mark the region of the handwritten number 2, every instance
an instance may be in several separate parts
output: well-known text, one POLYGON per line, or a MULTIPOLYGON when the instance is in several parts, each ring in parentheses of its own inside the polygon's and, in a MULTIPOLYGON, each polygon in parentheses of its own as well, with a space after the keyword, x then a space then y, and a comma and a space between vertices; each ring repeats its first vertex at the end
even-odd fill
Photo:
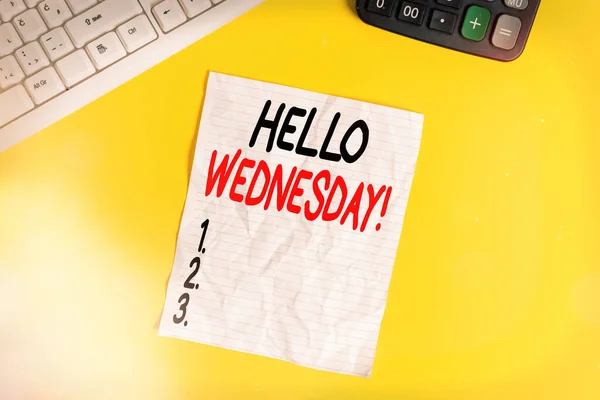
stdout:
POLYGON ((186 280, 184 284, 184 287, 188 289, 194 289, 197 287, 191 282, 192 280, 198 272, 200 267, 201 261, 199 257, 195 257, 190 264, 190 268, 194 268, 194 270, 189 276, 186 280))
POLYGON ((179 324, 184 321, 187 311, 187 305, 189 304, 190 298, 189 294, 187 293, 183 293, 178 300, 179 305, 180 303, 180 307, 179 310, 183 313, 178 318, 177 314, 173 314, 173 320, 175 324, 179 324))

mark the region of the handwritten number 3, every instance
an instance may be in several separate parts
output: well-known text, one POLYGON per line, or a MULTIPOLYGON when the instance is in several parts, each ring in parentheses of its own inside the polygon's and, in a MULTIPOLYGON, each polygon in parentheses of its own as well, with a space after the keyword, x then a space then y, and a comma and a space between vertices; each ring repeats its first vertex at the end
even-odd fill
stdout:
POLYGON ((183 293, 178 300, 178 302, 180 306, 179 310, 183 312, 182 313, 178 318, 177 314, 173 314, 173 320, 175 324, 179 324, 184 321, 187 311, 187 305, 189 304, 190 298, 189 294, 187 293, 183 293))

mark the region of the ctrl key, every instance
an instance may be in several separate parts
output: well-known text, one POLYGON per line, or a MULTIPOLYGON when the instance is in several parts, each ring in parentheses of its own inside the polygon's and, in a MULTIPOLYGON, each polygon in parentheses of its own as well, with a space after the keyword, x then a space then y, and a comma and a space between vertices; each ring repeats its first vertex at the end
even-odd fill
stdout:
POLYGON ((39 105, 53 97, 64 91, 65 87, 57 73, 53 67, 48 67, 26 80, 25 83, 28 91, 36 104, 39 105))
POLYGON ((34 108, 34 105, 31 99, 22 85, 18 85, 0 94, 0 127, 2 126, 30 110, 34 108))

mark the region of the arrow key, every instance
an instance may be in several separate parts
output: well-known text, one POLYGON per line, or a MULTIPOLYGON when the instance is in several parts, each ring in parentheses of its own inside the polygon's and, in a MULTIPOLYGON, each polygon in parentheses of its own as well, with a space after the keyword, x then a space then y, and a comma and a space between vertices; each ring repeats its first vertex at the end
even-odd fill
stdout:
POLYGON ((152 9, 153 14, 157 20, 161 28, 164 32, 168 32, 185 22, 187 18, 183 10, 177 0, 164 0, 152 9))

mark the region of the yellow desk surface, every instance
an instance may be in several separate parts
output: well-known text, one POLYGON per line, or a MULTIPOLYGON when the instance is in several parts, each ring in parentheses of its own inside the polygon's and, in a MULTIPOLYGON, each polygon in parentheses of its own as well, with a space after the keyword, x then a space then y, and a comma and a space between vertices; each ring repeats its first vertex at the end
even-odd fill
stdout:
POLYGON ((525 53, 514 63, 501 63, 442 49, 363 25, 345 0, 268 0, 263 5, 97 101, 0 155, 0 399, 306 399, 599 400, 600 396, 600 108, 599 1, 543 1, 525 53), (208 70, 263 80, 408 109, 426 114, 421 151, 393 275, 372 377, 366 379, 321 372, 266 358, 157 336, 157 328, 173 257, 208 70))

